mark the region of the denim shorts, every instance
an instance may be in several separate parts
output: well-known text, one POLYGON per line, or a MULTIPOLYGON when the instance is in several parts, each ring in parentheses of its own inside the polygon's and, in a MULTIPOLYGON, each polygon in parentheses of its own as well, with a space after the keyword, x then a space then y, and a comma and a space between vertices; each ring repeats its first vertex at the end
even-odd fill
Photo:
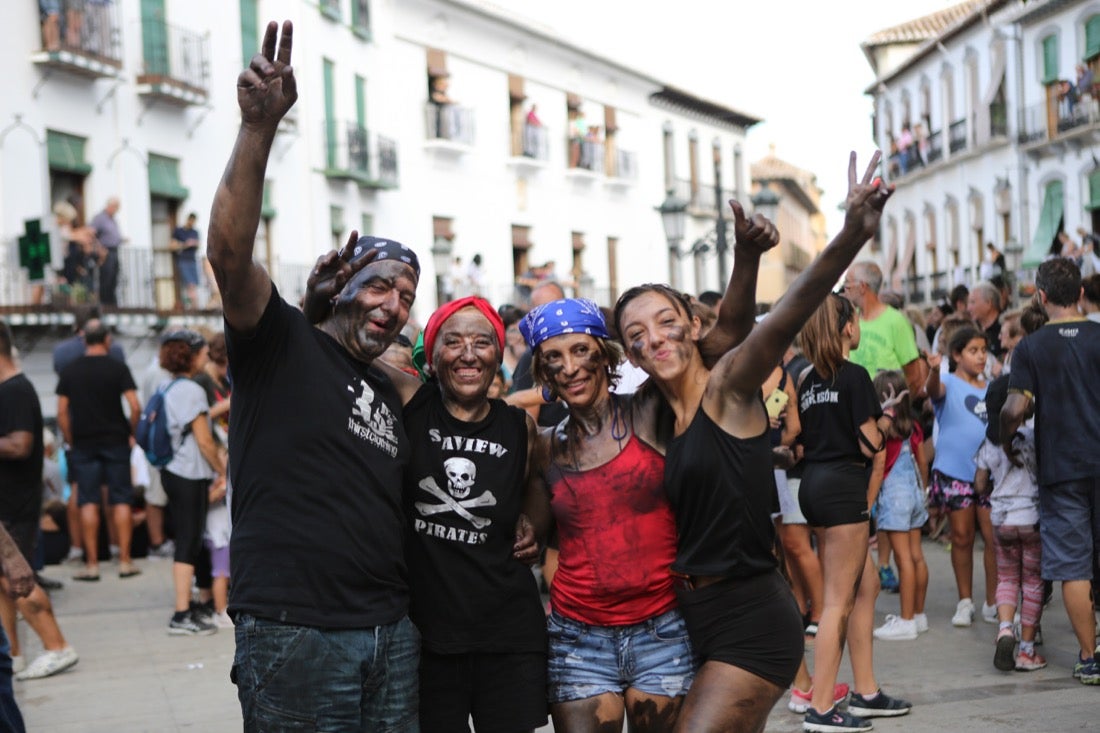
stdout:
POLYGON ((418 669, 420 645, 419 632, 407 617, 387 625, 367 628, 329 630, 281 623, 242 614, 235 619, 236 649, 231 677, 238 689, 246 733, 269 731, 357 730, 375 733, 418 733, 418 669))
POLYGON ((877 529, 881 531, 905 532, 922 527, 928 520, 924 494, 920 484, 915 462, 909 450, 903 450, 883 481, 876 504, 877 509, 876 514, 877 529))
POLYGON ((686 695, 693 680, 696 667, 685 623, 678 610, 674 609, 639 624, 623 626, 591 626, 565 617, 553 611, 548 618, 549 653, 548 666, 549 700, 551 704, 575 701, 611 692, 619 694, 630 688, 651 695, 674 697, 686 695))
POLYGON ((124 443, 116 446, 97 448, 70 448, 67 457, 70 482, 77 484, 78 504, 81 506, 101 503, 101 486, 106 485, 108 490, 108 504, 113 505, 130 504, 133 499, 133 492, 131 476, 131 451, 128 444, 124 443))
POLYGON ((1093 579, 1093 556, 1095 544, 1100 538, 1100 478, 1088 478, 1043 485, 1038 492, 1039 500, 1042 551, 1041 560, 1041 573, 1044 580, 1068 581, 1093 579))

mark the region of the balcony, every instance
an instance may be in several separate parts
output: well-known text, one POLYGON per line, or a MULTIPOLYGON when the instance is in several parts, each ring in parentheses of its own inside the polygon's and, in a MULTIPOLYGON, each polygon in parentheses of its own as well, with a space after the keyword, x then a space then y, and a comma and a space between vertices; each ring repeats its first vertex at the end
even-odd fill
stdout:
POLYGON ((549 157, 549 137, 547 128, 541 125, 535 125, 524 123, 522 129, 519 144, 519 150, 514 150, 512 154, 539 161, 547 161, 549 157))
POLYGON ((1024 110, 1024 118, 1023 125, 1018 135, 1018 143, 1023 145, 1047 139, 1047 110, 1045 102, 1030 106, 1024 110))
POLYGON ((1042 155, 1050 144, 1050 151, 1057 151, 1064 142, 1074 146, 1100 146, 1100 106, 1094 99, 1082 98, 1071 105, 1067 99, 1058 101, 1056 109, 1043 102, 1033 105, 1024 111, 1024 122, 1017 141, 1033 155, 1042 155))
POLYGON ((909 304, 923 304, 926 300, 926 295, 924 290, 926 277, 925 275, 916 275, 903 279, 906 301, 909 304))
POLYGON ((607 176, 618 181, 632 181, 636 180, 638 176, 637 163, 637 156, 636 152, 617 149, 607 161, 607 176))
POLYGON ((931 274, 931 297, 933 301, 939 301, 945 299, 949 293, 951 284, 950 279, 950 273, 946 272, 935 272, 931 274))
POLYGON ((210 54, 208 37, 195 32, 164 24, 158 20, 145 18, 143 22, 144 65, 142 71, 135 79, 138 94, 154 100, 181 105, 200 105, 206 102, 209 94, 210 54))
POLYGON ((32 54, 31 61, 41 67, 60 70, 94 79, 117 77, 122 67, 119 14, 117 4, 93 0, 62 0, 57 16, 48 16, 42 23, 42 49, 32 54))
POLYGON ((953 154, 964 150, 967 146, 967 121, 965 118, 951 123, 949 130, 949 151, 953 154))
POLYGON ((602 141, 573 138, 569 143, 569 168, 599 173, 603 173, 605 166, 605 148, 602 141))
POLYGON ((475 121, 473 109, 451 104, 439 104, 427 103, 424 109, 427 143, 427 147, 458 152, 465 152, 471 150, 475 140, 475 121))
POLYGON ((324 123, 325 157, 324 176, 335 181, 354 181, 359 187, 380 190, 395 189, 398 185, 398 165, 397 146, 395 140, 379 135, 369 134, 367 130, 356 123, 340 123, 332 121, 324 123))
POLYGON ((1008 137, 1008 113, 1007 106, 1003 104, 995 104, 990 106, 990 136, 995 139, 1008 137))
POLYGON ((943 158, 943 132, 942 129, 928 135, 927 164, 935 163, 943 158))

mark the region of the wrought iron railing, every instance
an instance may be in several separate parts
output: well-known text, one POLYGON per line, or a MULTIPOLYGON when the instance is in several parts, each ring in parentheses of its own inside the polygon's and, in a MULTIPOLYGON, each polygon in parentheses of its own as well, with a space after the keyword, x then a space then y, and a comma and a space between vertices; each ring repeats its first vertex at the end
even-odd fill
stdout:
POLYGON ((169 83, 184 87, 205 95, 209 90, 210 61, 209 38, 205 35, 166 24, 158 19, 143 18, 143 39, 144 61, 142 74, 137 79, 138 83, 169 83))
MULTIPOLYGON (((42 50, 51 53, 65 51, 96 59, 117 67, 122 65, 121 37, 118 4, 101 0, 62 0, 56 7, 56 13, 46 12, 42 20, 42 50)), ((48 11, 50 3, 41 3, 48 11)))
POLYGON ((959 152, 967 147, 967 121, 965 118, 951 123, 949 130, 949 149, 951 153, 959 152))
POLYGON ((614 151, 614 157, 608 161, 608 169, 607 174, 609 177, 628 180, 634 180, 638 177, 637 164, 637 153, 619 149, 614 151))
POLYGON ((522 156, 539 160, 547 160, 549 156, 549 137, 547 128, 543 126, 524 123, 522 133, 522 156))
POLYGON ((437 140, 446 140, 467 145, 473 145, 475 138, 475 129, 474 114, 472 109, 452 104, 437 104, 428 102, 425 106, 426 135, 428 139, 437 140))
POLYGON ((329 176, 346 176, 364 183, 375 183, 392 188, 398 184, 398 167, 397 144, 390 138, 370 133, 364 128, 353 122, 342 123, 327 120, 324 124, 325 156, 325 170, 329 176))

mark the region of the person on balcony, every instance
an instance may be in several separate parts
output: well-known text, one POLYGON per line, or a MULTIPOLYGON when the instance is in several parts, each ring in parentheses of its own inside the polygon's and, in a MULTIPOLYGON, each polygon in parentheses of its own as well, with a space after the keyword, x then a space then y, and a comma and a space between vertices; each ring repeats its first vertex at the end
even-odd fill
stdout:
POLYGON ((199 271, 197 254, 199 246, 199 234, 195 227, 197 220, 197 214, 193 212, 188 215, 185 226, 176 227, 172 234, 170 248, 173 253, 179 278, 184 310, 189 310, 198 307, 198 295, 199 271))
POLYGON ((455 139, 457 131, 457 127, 453 107, 457 103, 448 95, 449 81, 449 74, 441 73, 430 77, 430 100, 435 108, 435 137, 445 139, 455 139))
POLYGON ((913 146, 914 140, 910 125, 904 124, 897 141, 901 173, 905 175, 913 166, 913 161, 914 153, 913 146))
POLYGON ((92 219, 90 226, 94 229, 97 240, 104 250, 99 282, 99 296, 101 305, 117 306, 117 287, 120 271, 118 255, 118 247, 127 240, 121 234, 115 217, 120 207, 120 200, 116 197, 111 197, 107 202, 105 208, 92 219))

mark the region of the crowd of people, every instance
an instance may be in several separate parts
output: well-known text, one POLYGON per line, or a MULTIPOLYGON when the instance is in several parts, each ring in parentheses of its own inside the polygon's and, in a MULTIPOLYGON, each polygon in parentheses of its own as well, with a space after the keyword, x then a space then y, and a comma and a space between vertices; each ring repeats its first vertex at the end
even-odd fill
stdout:
MULTIPOLYGON (((609 310, 566 294, 552 277, 531 282, 529 310, 470 294, 440 305, 420 329, 408 321, 421 275, 416 252, 396 240, 352 234, 346 246, 318 259, 302 303, 288 304, 253 255, 266 164, 278 122, 296 100, 291 23, 267 25, 262 49, 237 81, 242 124, 210 215, 208 256, 222 296, 225 334, 169 330, 139 389, 100 319, 81 320, 74 342, 60 346, 58 419, 72 490, 72 558, 83 557, 80 582, 100 579, 99 518, 106 515, 123 579, 141 572, 130 557, 134 484, 143 485, 151 554, 173 558, 170 634, 197 635, 232 627, 237 647, 231 670, 247 731, 309 726, 327 730, 452 731, 532 731, 552 719, 556 731, 760 730, 783 695, 807 731, 870 731, 870 718, 908 715, 913 705, 884 691, 873 667, 874 642, 912 642, 936 623, 969 626, 978 618, 973 575, 975 539, 984 541, 982 619, 995 625, 993 665, 1003 671, 1039 669, 1044 582, 1058 581, 1080 652, 1071 672, 1084 684, 1100 684, 1093 601, 1100 494, 1100 331, 1096 281, 1065 256, 1042 263, 1031 303, 1011 311, 1002 289, 984 282, 913 318, 893 307, 877 265, 853 261, 876 229, 893 189, 877 178, 878 152, 860 176, 852 153, 844 228, 777 303, 760 317, 754 299, 760 258, 780 240, 774 224, 732 202, 735 265, 725 292, 690 296, 656 283, 632 287, 609 310), (946 527, 959 601, 950 620, 929 617, 923 535, 946 527), (131 440, 151 396, 162 399, 172 457, 151 471, 131 440), (900 608, 876 628, 875 600, 888 579, 895 582, 900 608), (550 603, 544 609, 530 564, 540 564, 550 603), (852 684, 838 680, 845 647, 851 658, 852 684)), ((0 502, 3 524, 18 552, 31 562, 42 505, 43 419, 14 359, 10 333, 0 322, 0 470, 27 486, 19 501, 0 502)), ((28 668, 53 674, 76 663, 48 604, 0 533, 0 567, 46 652, 28 668)), ((10 697, 0 647, 0 716, 10 697)))

